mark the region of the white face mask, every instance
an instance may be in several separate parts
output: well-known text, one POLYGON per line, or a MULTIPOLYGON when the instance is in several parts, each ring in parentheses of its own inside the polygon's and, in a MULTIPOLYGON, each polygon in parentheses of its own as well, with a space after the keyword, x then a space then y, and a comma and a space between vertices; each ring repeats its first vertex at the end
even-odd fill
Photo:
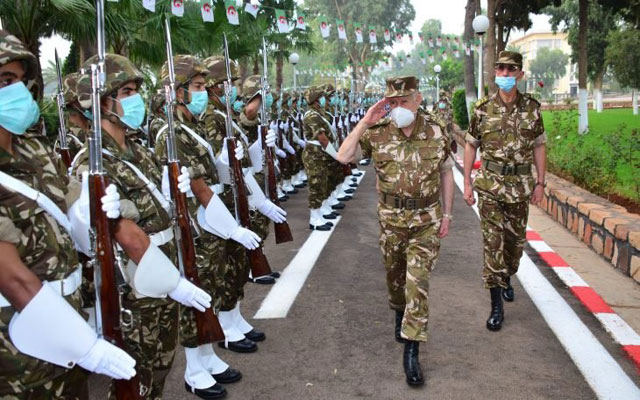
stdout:
POLYGON ((415 115, 411 110, 401 107, 396 107, 391 111, 390 116, 391 118, 396 124, 399 128, 403 128, 407 127, 411 125, 415 119, 415 115))

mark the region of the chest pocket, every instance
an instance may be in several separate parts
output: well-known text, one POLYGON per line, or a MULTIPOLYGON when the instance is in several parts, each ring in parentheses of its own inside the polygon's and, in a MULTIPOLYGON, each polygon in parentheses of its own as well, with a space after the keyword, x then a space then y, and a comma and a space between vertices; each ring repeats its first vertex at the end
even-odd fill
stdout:
POLYGON ((519 134, 522 138, 526 140, 531 141, 535 139, 536 132, 535 127, 536 129, 535 121, 528 119, 521 119, 518 124, 518 130, 519 134))
POLYGON ((480 123, 478 127, 480 134, 481 141, 483 149, 488 150, 496 150, 501 149, 502 145, 503 137, 501 121, 489 121, 485 120, 480 123))

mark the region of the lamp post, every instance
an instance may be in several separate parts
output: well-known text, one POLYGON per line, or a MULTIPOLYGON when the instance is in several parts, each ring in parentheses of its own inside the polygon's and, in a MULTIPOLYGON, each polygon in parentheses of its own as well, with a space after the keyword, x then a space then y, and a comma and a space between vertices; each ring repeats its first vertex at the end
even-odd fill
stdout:
POLYGON ((290 54, 289 58, 289 62, 292 64, 293 68, 293 87, 294 93, 297 89, 296 65, 299 61, 299 55, 295 52, 290 54))
POLYGON ((477 15, 472 22, 472 26, 476 34, 479 36, 480 44, 478 52, 478 71, 479 69, 478 78, 478 100, 481 99, 484 91, 483 88, 483 35, 487 30, 489 26, 489 20, 486 16, 482 15, 477 15))
POLYGON ((434 67, 434 71, 436 75, 436 94, 435 98, 437 103, 439 100, 439 75, 441 71, 441 66, 438 64, 437 63, 434 67))

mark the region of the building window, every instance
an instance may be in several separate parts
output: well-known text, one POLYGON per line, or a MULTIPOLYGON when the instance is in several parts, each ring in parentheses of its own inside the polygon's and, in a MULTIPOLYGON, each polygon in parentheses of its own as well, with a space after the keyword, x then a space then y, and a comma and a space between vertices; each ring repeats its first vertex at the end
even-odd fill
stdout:
POLYGON ((537 47, 538 49, 545 48, 551 48, 553 45, 553 40, 538 40, 537 43, 537 47))

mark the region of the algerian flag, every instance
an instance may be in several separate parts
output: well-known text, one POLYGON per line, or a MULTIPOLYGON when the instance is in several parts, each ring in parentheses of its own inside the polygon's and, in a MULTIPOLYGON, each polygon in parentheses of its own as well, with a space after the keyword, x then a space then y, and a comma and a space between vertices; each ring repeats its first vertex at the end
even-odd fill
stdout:
POLYGON ((436 45, 437 47, 441 47, 442 45, 442 40, 440 35, 438 35, 436 41, 436 45))
POLYGON ((327 17, 322 16, 318 18, 320 22, 320 26, 321 34, 324 39, 327 39, 330 35, 330 28, 327 21, 327 17))
POLYGON ((424 52, 419 52, 419 56, 423 65, 427 64, 426 63, 426 59, 425 54, 424 52))
POLYGON ((152 12, 155 12, 155 8, 156 2, 155 0, 143 0, 143 7, 148 10, 152 12))
POLYGON ((420 41, 423 42, 424 42, 424 37, 422 32, 420 32, 418 33, 420 41))
POLYGON ((288 20, 287 20, 285 11, 280 9, 275 9, 275 14, 279 33, 289 33, 289 29, 288 20))
POLYGON ((297 12, 296 27, 296 28, 304 31, 306 29, 305 14, 301 12, 297 12))
POLYGON ((372 44, 376 44, 377 42, 377 38, 376 31, 374 26, 369 26, 369 42, 372 44))
POLYGON ((203 22, 214 22, 214 15, 213 10, 211 6, 208 2, 206 2, 201 6, 201 11, 203 22))
POLYGON ((259 5, 247 3, 245 6, 245 12, 249 13, 250 14, 255 18, 256 18, 259 10, 260 10, 260 6, 259 5))
POLYGON ((344 22, 344 20, 339 20, 339 18, 336 22, 338 33, 338 38, 341 40, 347 40, 346 32, 344 22))
POLYGON ((449 36, 445 36, 445 40, 446 46, 450 47, 451 45, 450 38, 449 36))
POLYGON ((430 48, 427 52, 430 63, 433 63, 435 59, 434 54, 433 56, 433 52, 430 48))
POLYGON ((443 61, 444 60, 447 60, 448 58, 447 52, 445 47, 444 47, 441 48, 443 61))
POLYGON ((225 0, 225 4, 226 14, 229 24, 235 25, 239 25, 239 18, 238 13, 236 7, 236 1, 234 0, 225 0))
POLYGON ((471 50, 470 45, 469 47, 469 43, 465 43, 465 54, 468 56, 470 56, 471 50))
POLYGON ((458 49, 457 46, 453 46, 453 51, 454 55, 456 58, 460 58, 460 54, 458 49))
POLYGON ((403 36, 402 33, 403 32, 396 32, 396 40, 401 41, 402 41, 403 36))
POLYGON ((360 23, 355 22, 353 23, 355 32, 356 39, 356 43, 363 43, 362 28, 360 23))
POLYGON ((430 48, 434 48, 434 43, 433 38, 430 34, 429 36, 428 40, 428 44, 430 48))
POLYGON ((182 17, 184 13, 184 7, 183 0, 171 0, 171 9, 172 13, 178 17, 182 17))
POLYGON ((385 28, 384 33, 384 40, 388 42, 389 41, 391 41, 391 34, 389 29, 387 28, 385 28))
POLYGON ((410 44, 413 44, 413 34, 411 32, 408 34, 409 38, 410 44))

